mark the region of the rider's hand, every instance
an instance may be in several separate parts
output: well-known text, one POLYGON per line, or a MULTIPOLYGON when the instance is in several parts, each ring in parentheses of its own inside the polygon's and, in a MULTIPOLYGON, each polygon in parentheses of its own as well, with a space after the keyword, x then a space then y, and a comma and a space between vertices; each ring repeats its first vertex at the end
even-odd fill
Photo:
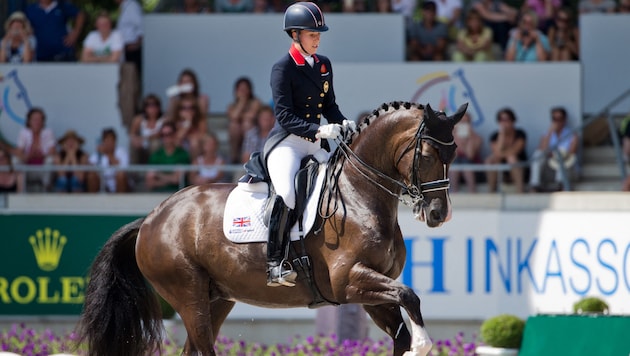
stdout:
POLYGON ((318 139, 333 139, 340 138, 341 136, 342 126, 338 124, 326 124, 328 125, 324 125, 320 126, 318 131, 315 136, 318 139))
POLYGON ((356 132, 356 128, 357 126, 355 122, 350 120, 343 120, 342 125, 344 129, 345 132, 353 133, 356 132))

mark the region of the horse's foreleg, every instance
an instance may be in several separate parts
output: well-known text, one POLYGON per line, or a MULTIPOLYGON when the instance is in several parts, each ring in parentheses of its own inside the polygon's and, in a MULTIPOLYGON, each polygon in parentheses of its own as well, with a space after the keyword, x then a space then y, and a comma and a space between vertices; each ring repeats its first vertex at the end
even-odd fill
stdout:
MULTIPOLYGON (((345 289, 347 302, 375 306, 381 306, 385 308, 387 304, 395 304, 403 307, 410 317, 412 330, 411 346, 411 350, 403 354, 406 356, 425 356, 431 349, 432 343, 428 334, 425 329, 420 309, 420 299, 411 288, 360 263, 356 263, 351 269, 349 275, 349 282, 345 289)), ((393 329, 398 329, 402 321, 402 317, 394 317, 386 327, 393 329)), ((398 355, 404 350, 398 350, 395 349, 393 354, 398 355)), ((376 315, 384 314, 382 311, 376 315)), ((387 320, 383 320, 380 322, 387 322, 387 320)), ((388 330, 384 329, 389 334, 388 330)))
POLYGON ((364 308, 376 325, 390 336, 394 343, 394 356, 400 356, 405 352, 411 348, 411 336, 401 314, 401 310, 399 304, 382 304, 380 305, 363 305, 364 308))

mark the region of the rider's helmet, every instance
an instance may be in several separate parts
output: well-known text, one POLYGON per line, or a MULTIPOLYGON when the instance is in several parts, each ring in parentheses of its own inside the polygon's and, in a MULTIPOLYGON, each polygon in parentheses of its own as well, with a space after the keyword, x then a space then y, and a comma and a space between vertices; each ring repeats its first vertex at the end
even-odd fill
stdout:
POLYGON ((325 23, 323 13, 317 5, 311 2, 297 2, 288 7, 284 15, 284 29, 291 38, 291 30, 307 30, 319 32, 324 32, 328 30, 328 27, 325 23))

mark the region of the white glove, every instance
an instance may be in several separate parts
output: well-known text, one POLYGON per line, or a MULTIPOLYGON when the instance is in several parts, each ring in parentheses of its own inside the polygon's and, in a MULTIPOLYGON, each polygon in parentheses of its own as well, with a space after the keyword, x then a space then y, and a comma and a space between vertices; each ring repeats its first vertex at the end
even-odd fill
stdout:
POLYGON ((340 138, 341 136, 341 130, 342 126, 338 124, 326 124, 328 125, 324 125, 320 126, 318 131, 315 136, 318 139, 333 139, 340 138))
POLYGON ((353 121, 347 120, 343 120, 342 125, 344 129, 344 131, 352 133, 356 132, 356 123, 353 121))

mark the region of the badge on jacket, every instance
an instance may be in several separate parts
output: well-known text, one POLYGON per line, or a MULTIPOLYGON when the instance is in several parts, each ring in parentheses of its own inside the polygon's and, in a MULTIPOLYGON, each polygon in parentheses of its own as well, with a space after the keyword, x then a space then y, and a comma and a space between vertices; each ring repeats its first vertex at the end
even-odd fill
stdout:
POLYGON ((329 89, 329 83, 330 82, 326 81, 323 83, 323 87, 324 93, 327 93, 329 89))

